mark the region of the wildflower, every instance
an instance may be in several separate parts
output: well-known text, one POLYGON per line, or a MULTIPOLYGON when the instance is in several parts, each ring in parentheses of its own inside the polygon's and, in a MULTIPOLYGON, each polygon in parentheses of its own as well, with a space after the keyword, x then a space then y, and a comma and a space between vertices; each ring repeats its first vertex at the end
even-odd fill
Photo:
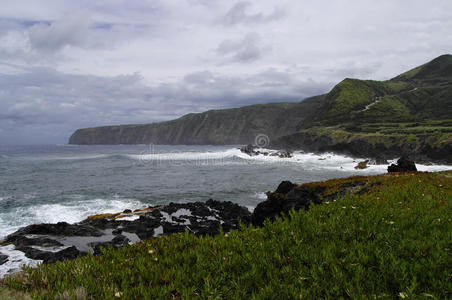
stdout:
POLYGON ((154 249, 153 251, 152 249, 148 251, 149 254, 153 254, 154 253, 154 249))
POLYGON ((393 225, 394 223, 394 221, 390 221, 387 223, 393 225))
POLYGON ((130 247, 131 246, 134 244, 131 242, 128 243, 130 247))
POLYGON ((299 278, 303 281, 304 281, 308 279, 307 277, 303 277, 303 276, 299 278))
POLYGON ((403 299, 404 299, 408 297, 407 293, 403 292, 399 292, 399 297, 403 299))
POLYGON ((228 235, 227 233, 223 236, 227 238, 228 236, 229 238, 229 233, 228 235))
POLYGON ((352 209, 356 209, 356 207, 355 206, 351 206, 352 209))
POLYGON ((120 297, 124 294, 121 292, 116 292, 115 295, 116 298, 122 298, 120 297))
POLYGON ((341 208, 345 209, 348 207, 344 206, 341 208))
POLYGON ((156 261, 157 263, 158 259, 157 256, 156 258, 155 256, 154 261, 156 261))

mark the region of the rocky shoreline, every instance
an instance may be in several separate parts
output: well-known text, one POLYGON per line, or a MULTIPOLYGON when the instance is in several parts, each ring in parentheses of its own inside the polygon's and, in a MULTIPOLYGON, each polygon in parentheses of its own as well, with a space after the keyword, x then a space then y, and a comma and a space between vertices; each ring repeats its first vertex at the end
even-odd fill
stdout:
MULTIPOLYGON (((188 231, 196 235, 215 235, 219 233, 221 227, 224 232, 228 232, 233 229, 239 229, 240 222, 246 225, 262 226, 266 219, 273 220, 277 217, 288 213, 291 209, 308 211, 310 205, 333 201, 348 194, 364 194, 377 183, 370 183, 363 177, 352 177, 339 184, 334 190, 328 189, 321 183, 310 183, 298 185, 288 181, 283 181, 274 192, 267 192, 267 200, 259 203, 252 213, 247 208, 231 202, 219 202, 211 199, 205 202, 183 203, 171 203, 165 206, 157 206, 134 210, 128 210, 118 213, 93 215, 82 221, 74 224, 63 222, 52 224, 35 224, 24 227, 6 237, 0 244, 0 277, 20 270, 20 266, 26 264, 20 260, 28 260, 27 264, 50 263, 76 258, 91 253, 95 255, 101 255, 101 248, 110 246, 116 248, 159 236, 188 231)), ((414 163, 404 158, 400 158, 397 165, 388 166, 388 172, 416 171, 414 163)))

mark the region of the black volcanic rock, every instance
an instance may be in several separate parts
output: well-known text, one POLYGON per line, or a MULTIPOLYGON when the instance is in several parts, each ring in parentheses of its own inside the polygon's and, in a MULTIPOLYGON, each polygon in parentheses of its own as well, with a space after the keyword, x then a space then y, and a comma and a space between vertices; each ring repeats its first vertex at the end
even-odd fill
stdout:
POLYGON ((344 198, 348 194, 354 194, 361 195, 369 191, 372 186, 381 184, 378 182, 369 183, 359 179, 354 179, 353 181, 345 182, 340 185, 334 193, 326 193, 326 187, 321 183, 297 185, 287 181, 283 181, 274 192, 267 192, 267 200, 258 204, 251 217, 252 224, 256 226, 262 226, 266 219, 273 221, 278 217, 282 216, 283 214, 287 216, 291 209, 307 211, 312 203, 317 205, 322 203, 344 198))
POLYGON ((1 265, 8 261, 8 256, 6 255, 4 255, 0 253, 0 265, 1 265))
POLYGON ((415 172, 418 170, 417 169, 414 162, 408 159, 407 157, 403 156, 402 157, 398 159, 397 164, 391 164, 387 169, 389 173, 394 172, 415 172))
POLYGON ((60 222, 56 224, 38 224, 30 225, 20 229, 7 238, 9 238, 20 235, 45 235, 68 236, 101 236, 102 232, 95 228, 90 226, 81 225, 69 224, 65 222, 60 222))
POLYGON ((254 156, 260 154, 255 151, 255 150, 257 147, 250 144, 247 145, 240 148, 240 151, 251 156, 254 156))
POLYGON ((274 221, 279 215, 286 214, 292 209, 298 210, 302 209, 306 211, 309 209, 309 205, 311 201, 315 203, 322 203, 318 196, 324 189, 320 187, 313 190, 311 188, 304 186, 295 186, 289 190, 291 182, 282 182, 276 192, 267 192, 267 200, 258 204, 253 213, 251 219, 253 225, 258 226, 262 226, 266 218, 274 221))
MULTIPOLYGON (((214 235, 219 233, 221 226, 225 232, 239 228, 239 222, 249 223, 251 215, 248 209, 231 202, 223 202, 210 200, 206 202, 184 203, 171 203, 166 206, 151 207, 136 211, 126 210, 119 214, 110 214, 93 216, 75 224, 70 224, 62 222, 55 224, 36 224, 22 228, 6 237, 3 244, 14 244, 16 249, 23 252, 29 258, 49 263, 79 257, 91 252, 96 255, 101 254, 101 248, 108 247, 118 248, 128 244, 132 238, 136 241, 152 238, 161 235, 183 232, 187 230, 197 235, 214 235)), ((0 256, 1 261, 6 261, 7 257, 0 256)))
POLYGON ((277 188, 274 193, 285 194, 286 194, 296 186, 296 185, 289 181, 282 181, 277 188))

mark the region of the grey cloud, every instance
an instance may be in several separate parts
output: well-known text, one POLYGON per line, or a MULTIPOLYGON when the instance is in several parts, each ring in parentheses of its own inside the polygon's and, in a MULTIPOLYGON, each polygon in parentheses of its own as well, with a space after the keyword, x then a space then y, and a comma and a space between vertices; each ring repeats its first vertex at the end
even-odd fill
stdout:
POLYGON ((266 15, 260 12, 254 14, 248 13, 249 9, 251 6, 251 2, 245 1, 241 1, 243 2, 238 2, 230 8, 228 12, 220 18, 219 22, 222 24, 227 26, 239 24, 262 23, 273 21, 277 20, 284 16, 284 12, 280 7, 275 7, 271 13, 266 15))
POLYGON ((232 40, 226 40, 219 44, 216 50, 217 53, 223 56, 227 57, 229 62, 251 62, 260 59, 265 51, 269 50, 269 47, 263 46, 260 36, 256 33, 249 33, 242 39, 234 41, 232 40))
POLYGON ((234 77, 208 71, 197 72, 189 74, 182 79, 171 83, 164 83, 151 86, 146 84, 140 74, 106 77, 64 74, 48 68, 31 68, 25 73, 10 75, 0 75, 0 129, 0 142, 7 139, 11 140, 14 135, 46 138, 52 142, 56 140, 62 144, 76 128, 117 124, 144 123, 173 119, 192 112, 199 112, 211 109, 228 108, 273 101, 299 101, 305 97, 325 92, 329 88, 329 84, 298 80, 295 74, 290 75, 280 71, 271 69, 251 75, 234 77))

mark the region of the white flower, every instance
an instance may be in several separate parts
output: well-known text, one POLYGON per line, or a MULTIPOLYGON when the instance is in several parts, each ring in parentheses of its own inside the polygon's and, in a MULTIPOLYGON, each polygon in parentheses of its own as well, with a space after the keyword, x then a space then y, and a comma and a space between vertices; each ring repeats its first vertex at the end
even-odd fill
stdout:
POLYGON ((116 292, 115 295, 116 298, 122 298, 120 297, 124 294, 121 292, 116 292))

